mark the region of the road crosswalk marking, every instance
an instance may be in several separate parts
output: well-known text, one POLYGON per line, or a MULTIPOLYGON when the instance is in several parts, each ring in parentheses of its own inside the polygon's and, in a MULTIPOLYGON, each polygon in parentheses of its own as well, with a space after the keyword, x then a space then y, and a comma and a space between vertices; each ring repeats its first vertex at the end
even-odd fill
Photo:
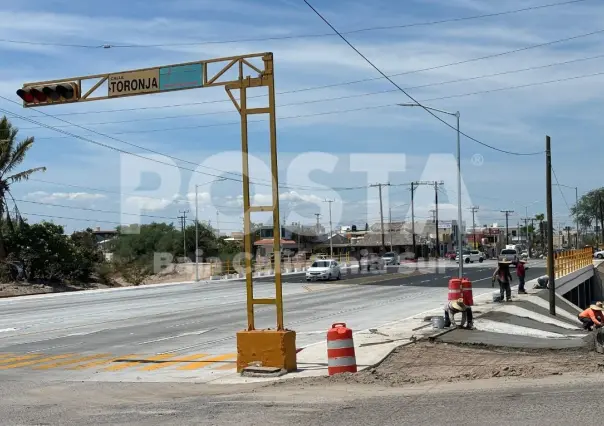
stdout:
POLYGON ((66 369, 73 370, 79 370, 97 367, 100 366, 112 363, 116 361, 129 359, 137 357, 140 357, 140 355, 132 354, 116 357, 112 357, 108 359, 95 361, 88 363, 68 368, 66 369))
POLYGON ((71 359, 61 361, 43 365, 33 367, 33 369, 38 370, 46 370, 68 365, 77 364, 86 361, 94 360, 95 359, 104 358, 112 354, 96 354, 98 355, 93 355, 71 359))
POLYGON ((172 366, 183 362, 194 361, 208 356, 208 354, 194 354, 192 355, 160 363, 154 364, 142 368, 139 370, 148 371, 152 371, 170 366, 172 366))
POLYGON ((129 362, 121 362, 116 365, 109 366, 103 370, 105 371, 118 371, 134 366, 138 366, 142 363, 148 362, 159 361, 170 358, 174 356, 173 354, 163 354, 139 359, 134 359, 129 362))
POLYGON ((77 354, 61 354, 63 355, 46 356, 48 357, 38 358, 31 360, 19 362, 13 364, 1 365, 0 370, 18 368, 37 364, 58 359, 62 359, 72 357, 77 354))
POLYGON ((199 353, 183 355, 171 354, 156 354, 152 355, 138 354, 116 355, 108 353, 87 354, 83 353, 49 354, 41 353, 31 354, 0 353, 0 370, 27 368, 40 371, 46 371, 55 369, 76 371, 89 370, 99 370, 96 372, 118 372, 132 368, 137 371, 152 372, 165 369, 170 367, 179 370, 191 371, 206 368, 223 371, 236 369, 236 353, 216 354, 199 353))
POLYGON ((193 370, 198 368, 207 366, 219 362, 228 360, 236 357, 237 353, 230 353, 232 354, 227 354, 211 357, 198 362, 194 362, 184 366, 179 367, 178 370, 193 370))

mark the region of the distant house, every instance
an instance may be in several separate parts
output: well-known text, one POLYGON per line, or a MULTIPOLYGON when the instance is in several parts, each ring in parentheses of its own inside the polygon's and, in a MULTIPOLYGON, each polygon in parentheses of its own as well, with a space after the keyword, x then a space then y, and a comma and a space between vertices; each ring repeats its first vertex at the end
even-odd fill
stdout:
POLYGON ((92 232, 96 242, 99 247, 104 254, 107 260, 111 260, 112 256, 111 249, 111 241, 115 239, 119 236, 119 232, 116 230, 103 230, 102 231, 100 227, 96 227, 92 232))

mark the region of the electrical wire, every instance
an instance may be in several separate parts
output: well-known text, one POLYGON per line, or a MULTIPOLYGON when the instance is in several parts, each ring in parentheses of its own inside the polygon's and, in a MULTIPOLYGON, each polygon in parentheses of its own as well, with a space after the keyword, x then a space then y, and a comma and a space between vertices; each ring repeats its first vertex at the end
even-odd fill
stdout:
MULTIPOLYGON (((25 200, 19 199, 15 199, 14 202, 19 202, 60 208, 64 208, 102 213, 115 214, 151 218, 164 219, 175 220, 176 217, 163 216, 144 214, 121 212, 122 211, 107 210, 77 206, 64 205, 37 201, 25 200)), ((238 222, 220 221, 220 223, 235 224, 241 224, 238 222)), ((193 218, 190 220, 194 222, 193 218)))
MULTIPOLYGON (((266 41, 273 41, 312 38, 332 37, 336 34, 328 33, 322 34, 307 34, 284 36, 279 36, 239 39, 227 40, 201 41, 197 42, 177 43, 141 44, 114 44, 106 43, 93 45, 43 42, 9 39, 0 39, 0 42, 5 43, 29 45, 79 48, 92 49, 129 48, 151 48, 172 47, 195 46, 219 44, 227 44, 266 41)), ((569 0, 561 2, 552 3, 493 13, 454 18, 397 25, 368 27, 344 32, 341 34, 354 34, 366 32, 401 29, 424 26, 428 26, 501 16, 536 10, 584 2, 589 0, 569 0)))
MULTIPOLYGON (((595 56, 587 57, 537 66, 465 78, 425 84, 416 86, 406 87, 405 90, 411 90, 477 80, 487 78, 547 68, 590 60, 604 58, 604 54, 595 56)), ((211 115, 230 114, 237 112, 229 109, 229 111, 214 111, 192 114, 173 116, 154 117, 137 119, 96 122, 81 123, 81 125, 90 126, 114 124, 126 124, 138 122, 188 118, 211 115)), ((398 92, 398 89, 388 89, 358 94, 296 102, 276 105, 281 108, 307 104, 349 99, 353 98, 398 92)), ((565 79, 559 79, 548 81, 531 83, 523 85, 515 86, 469 93, 460 95, 453 95, 450 97, 455 97, 468 96, 476 94, 489 93, 492 91, 502 91, 553 83, 567 80, 565 79)), ((567 79, 574 79, 585 78, 594 76, 594 74, 571 77, 567 79)), ((22 127, 19 130, 31 130, 38 129, 38 126, 22 127)), ((70 123, 69 125, 61 125, 53 126, 58 128, 75 127, 70 123)), ((192 104, 177 104, 171 107, 181 106, 187 106, 192 104)), ((267 95, 260 95, 252 97, 264 97, 267 95)), ((228 100, 222 100, 218 102, 231 102, 228 100)), ((55 118, 63 114, 54 114, 55 118)), ((144 107, 140 109, 145 109, 148 107, 144 107)))
POLYGON ((563 192, 561 187, 554 169, 553 166, 550 166, 555 179, 557 184, 557 186, 564 202, 565 203, 568 210, 571 211, 570 205, 569 205, 563 192))
MULTIPOLYGON (((604 75, 604 71, 590 74, 532 83, 527 84, 472 92, 439 97, 422 100, 421 102, 426 102, 456 98, 459 98, 525 88, 594 77, 604 75)), ((187 130, 227 126, 240 125, 240 121, 230 121, 228 122, 187 126, 168 127, 156 129, 148 129, 117 132, 111 133, 115 135, 151 133, 180 130, 187 130)), ((301 114, 290 116, 283 116, 278 119, 285 120, 297 119, 328 115, 341 114, 399 106, 398 102, 380 105, 327 111, 315 113, 301 114)), ((370 95, 375 93, 360 94, 320 100, 319 101, 334 100, 339 100, 370 95)), ((55 139, 70 138, 70 136, 54 137, 56 136, 42 136, 35 139, 55 139)), ((248 124, 252 123, 266 123, 264 119, 257 120, 248 120, 248 124)), ((534 153, 524 153, 521 155, 533 155, 542 154, 545 152, 542 151, 534 153)), ((378 93, 394 92, 398 92, 398 90, 389 90, 378 93)), ((313 103, 318 101, 309 101, 295 104, 313 103)), ((471 138, 461 131, 460 134, 471 138)), ((219 169, 210 168, 214 170, 221 171, 219 169)), ((1 99, 7 99, 0 95, 1 99)), ((305 188, 308 190, 315 188, 305 188)), ((171 118, 179 118, 177 117, 168 117, 171 118)))
MULTIPOLYGON (((312 11, 322 20, 352 49, 373 68, 410 99, 419 106, 439 121, 469 139, 481 145, 496 151, 510 155, 521 156, 541 155, 544 151, 532 153, 522 153, 509 151, 498 148, 480 141, 462 132, 438 116, 420 103, 412 96, 389 77, 362 53, 345 37, 321 14, 310 4, 308 0, 303 0, 312 11)), ((600 32, 604 32, 604 30, 600 30, 600 32)))
MULTIPOLYGON (((318 86, 311 86, 309 87, 278 92, 276 94, 280 95, 291 94, 337 87, 345 86, 386 79, 389 77, 395 77, 439 69, 503 56, 533 49, 548 46, 603 33, 604 29, 538 44, 531 45, 520 48, 455 62, 426 68, 411 70, 399 73, 391 74, 386 77, 375 77, 318 86)), ((56 114, 55 117, 62 116, 69 116, 121 112, 158 109, 197 105, 221 103, 225 102, 230 103, 228 98, 223 100, 214 100, 155 106, 128 108, 105 110, 66 113, 56 114)), ((248 96, 248 99, 255 98, 262 98, 268 96, 263 94, 248 96)))
MULTIPOLYGON (((178 168, 179 169, 214 177, 218 180, 227 180, 239 182, 243 182, 243 178, 232 178, 192 169, 151 158, 100 142, 60 129, 7 110, 0 108, 1 112, 38 125, 45 128, 67 135, 67 137, 75 138, 84 141, 118 152, 156 163, 178 168)), ((367 186, 361 187, 326 188, 314 187, 292 186, 280 185, 280 188, 299 190, 315 191, 338 190, 342 191, 365 188, 367 186)), ((195 164, 189 161, 180 159, 160 152, 142 147, 128 142, 122 141, 123 143, 160 155, 179 161, 195 164)), ((273 188, 271 183, 267 184, 256 181, 250 181, 251 184, 273 188)), ((121 140, 102 133, 93 131, 94 133, 116 140, 121 141, 121 140)), ((13 103, 17 103, 3 96, 0 96, 3 99, 13 103)), ((216 169, 220 172, 233 174, 233 172, 228 172, 216 169)), ((81 126, 76 126, 86 130, 91 130, 81 126)), ((42 113, 48 116, 54 118, 51 114, 42 113)), ((67 120, 60 120, 69 123, 67 120)))

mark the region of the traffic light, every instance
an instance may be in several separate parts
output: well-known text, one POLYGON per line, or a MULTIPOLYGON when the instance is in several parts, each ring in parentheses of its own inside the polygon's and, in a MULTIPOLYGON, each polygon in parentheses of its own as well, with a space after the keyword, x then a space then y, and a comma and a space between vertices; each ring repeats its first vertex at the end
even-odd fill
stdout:
POLYGON ((80 96, 78 83, 72 82, 67 82, 54 85, 30 87, 24 87, 16 92, 19 97, 24 101, 24 106, 33 106, 43 104, 63 103, 74 102, 78 100, 80 96))

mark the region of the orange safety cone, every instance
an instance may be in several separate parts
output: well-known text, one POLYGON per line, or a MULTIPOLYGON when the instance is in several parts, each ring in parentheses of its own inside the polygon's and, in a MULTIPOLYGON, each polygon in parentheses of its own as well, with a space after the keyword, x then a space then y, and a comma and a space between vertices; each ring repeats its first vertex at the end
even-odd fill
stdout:
POLYGON ((327 333, 328 376, 346 372, 357 373, 357 368, 352 330, 346 327, 346 323, 336 323, 331 326, 327 333))

